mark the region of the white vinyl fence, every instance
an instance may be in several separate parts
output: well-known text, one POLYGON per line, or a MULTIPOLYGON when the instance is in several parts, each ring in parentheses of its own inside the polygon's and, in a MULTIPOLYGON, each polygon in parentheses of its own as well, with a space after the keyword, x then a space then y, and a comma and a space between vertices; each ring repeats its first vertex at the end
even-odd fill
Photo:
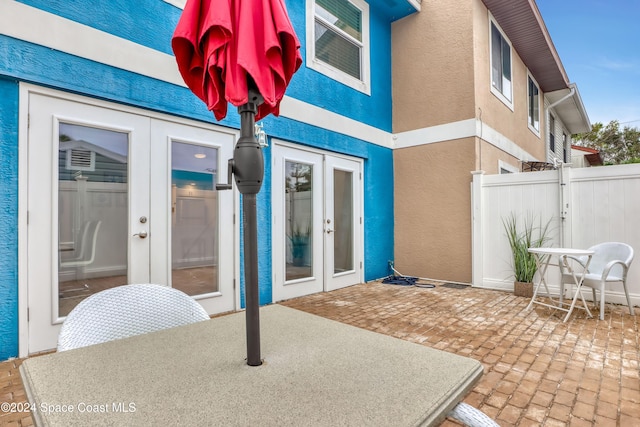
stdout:
MULTIPOLYGON (((474 172, 472 187, 472 204, 473 286, 513 291, 513 280, 511 254, 503 223, 504 219, 514 214, 521 226, 526 217, 534 217, 537 224, 550 222, 551 238, 547 246, 559 247, 586 248, 600 242, 611 241, 625 242, 634 248, 635 260, 630 269, 627 282, 633 305, 640 306, 640 164, 571 169, 568 165, 557 170, 514 174, 486 175, 481 172, 474 172)), ((607 301, 626 304, 622 287, 614 285, 607 293, 607 301)), ((548 282, 557 286, 551 286, 551 292, 558 292, 558 267, 550 267, 548 273, 548 282)), ((585 298, 591 298, 591 291, 584 292, 585 298)))

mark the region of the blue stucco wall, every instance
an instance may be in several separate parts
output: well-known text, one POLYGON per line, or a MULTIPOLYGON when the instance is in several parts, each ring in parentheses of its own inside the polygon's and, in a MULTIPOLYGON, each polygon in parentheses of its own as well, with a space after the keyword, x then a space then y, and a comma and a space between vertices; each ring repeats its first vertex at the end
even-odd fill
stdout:
POLYGON ((18 356, 18 225, 18 93, 18 85, 16 81, 0 77, 0 187, 2 191, 0 198, 0 360, 18 356))
MULTIPOLYGON (((18 354, 17 207, 18 203, 18 80, 57 89, 211 123, 216 123, 203 103, 187 89, 124 70, 110 67, 52 49, 9 37, 0 34, 0 176, 3 192, 0 213, 0 361, 18 354)), ((370 280, 388 275, 388 260, 393 259, 393 171, 392 150, 351 137, 282 117, 269 116, 262 121, 269 137, 279 139, 364 159, 364 199, 365 279, 370 280)), ((287 95, 386 131, 391 131, 391 83, 390 25, 387 18, 372 5, 371 11, 372 57, 372 93, 369 97, 304 67, 294 76, 287 95)), ((142 0, 134 2, 126 0, 22 0, 21 2, 133 41, 165 53, 171 53, 170 40, 181 11, 161 0, 142 0)), ((259 277, 261 304, 271 302, 272 279, 271 256, 271 148, 265 148, 265 180, 258 196, 259 277)), ((305 0, 287 0, 289 12, 304 49, 305 39, 305 0)), ((240 120, 234 108, 230 108, 228 116, 219 124, 238 129, 240 120)), ((244 274, 241 272, 240 287, 244 288, 244 274)))
MULTIPOLYGON (((272 232, 271 187, 271 176, 270 172, 271 156, 271 146, 262 149, 265 165, 265 173, 262 187, 256 198, 257 212, 258 252, 258 271, 259 293, 259 301, 261 305, 267 304, 272 302, 272 259, 271 254, 272 232)), ((246 308, 245 293, 245 288, 246 284, 244 271, 245 267, 244 262, 244 256, 240 256, 240 304, 241 308, 246 308)), ((243 203, 242 196, 240 196, 240 205, 237 214, 240 218, 240 253, 244 254, 244 226, 243 203)))
MULTIPOLYGON (((287 91, 287 95, 353 119, 390 132, 392 128, 391 79, 391 32, 390 17, 384 14, 379 2, 374 2, 370 5, 371 61, 371 96, 367 95, 335 81, 328 77, 304 66, 295 74, 287 91)), ((85 0, 19 0, 20 2, 66 18, 171 55, 171 38, 181 12, 178 8, 159 0, 141 0, 133 2, 128 0, 96 0, 89 2, 85 0)), ((288 12, 301 44, 301 55, 306 59, 306 0, 286 0, 288 12)))
MULTIPOLYGON (((0 34, 0 75, 11 76, 21 80, 55 88, 140 107, 156 111, 165 112, 209 122, 213 122, 213 117, 204 104, 185 87, 180 87, 124 70, 99 64, 92 61, 6 36, 0 34)), ((230 113, 220 124, 232 127, 239 127, 239 117, 232 107, 230 113)))
POLYGON ((171 47, 171 37, 181 13, 181 10, 163 1, 157 0, 139 0, 135 1, 127 0, 16 0, 20 2, 65 18, 100 30, 168 54, 173 54, 171 47))
POLYGON ((364 190, 365 196, 364 216, 365 220, 364 227, 365 279, 366 281, 382 278, 390 274, 388 261, 393 260, 394 230, 394 202, 393 159, 392 150, 374 145, 367 145, 368 157, 365 162, 364 175, 364 190))

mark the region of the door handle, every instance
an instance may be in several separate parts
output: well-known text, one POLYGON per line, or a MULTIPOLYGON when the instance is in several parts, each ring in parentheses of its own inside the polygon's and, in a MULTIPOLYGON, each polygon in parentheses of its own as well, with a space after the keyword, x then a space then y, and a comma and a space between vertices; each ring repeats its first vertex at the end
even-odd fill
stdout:
POLYGON ((137 236, 142 239, 146 238, 148 235, 147 231, 145 230, 143 230, 138 233, 137 233, 132 236, 137 236))
POLYGON ((333 232, 334 232, 334 230, 329 228, 327 228, 326 231, 327 234, 329 234, 333 232))

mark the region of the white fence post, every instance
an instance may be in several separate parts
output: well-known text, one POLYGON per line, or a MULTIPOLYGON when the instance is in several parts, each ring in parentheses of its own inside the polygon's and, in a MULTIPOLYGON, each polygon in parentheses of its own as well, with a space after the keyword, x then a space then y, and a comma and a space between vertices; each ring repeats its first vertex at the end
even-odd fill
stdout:
POLYGON ((484 171, 472 171, 473 179, 471 186, 472 204, 472 286, 481 286, 484 278, 483 269, 483 229, 482 214, 483 208, 482 204, 483 196, 482 184, 484 171))
POLYGON ((572 187, 571 183, 572 177, 572 171, 571 167, 563 163, 558 170, 559 174, 560 196, 560 247, 572 247, 572 237, 571 214, 572 187))

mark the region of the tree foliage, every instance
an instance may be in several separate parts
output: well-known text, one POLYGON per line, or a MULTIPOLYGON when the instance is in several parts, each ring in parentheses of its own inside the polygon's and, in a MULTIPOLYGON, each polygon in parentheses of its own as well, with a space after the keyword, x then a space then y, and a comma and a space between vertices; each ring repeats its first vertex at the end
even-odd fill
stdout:
POLYGON ((599 122, 593 124, 591 132, 576 135, 575 139, 580 140, 579 145, 599 150, 602 156, 605 165, 613 164, 636 163, 640 163, 640 128, 625 126, 621 128, 620 123, 614 119, 606 126, 599 122))
POLYGON ((312 180, 312 173, 311 166, 300 163, 295 163, 287 168, 286 186, 285 190, 287 193, 294 192, 302 192, 311 190, 312 180))

